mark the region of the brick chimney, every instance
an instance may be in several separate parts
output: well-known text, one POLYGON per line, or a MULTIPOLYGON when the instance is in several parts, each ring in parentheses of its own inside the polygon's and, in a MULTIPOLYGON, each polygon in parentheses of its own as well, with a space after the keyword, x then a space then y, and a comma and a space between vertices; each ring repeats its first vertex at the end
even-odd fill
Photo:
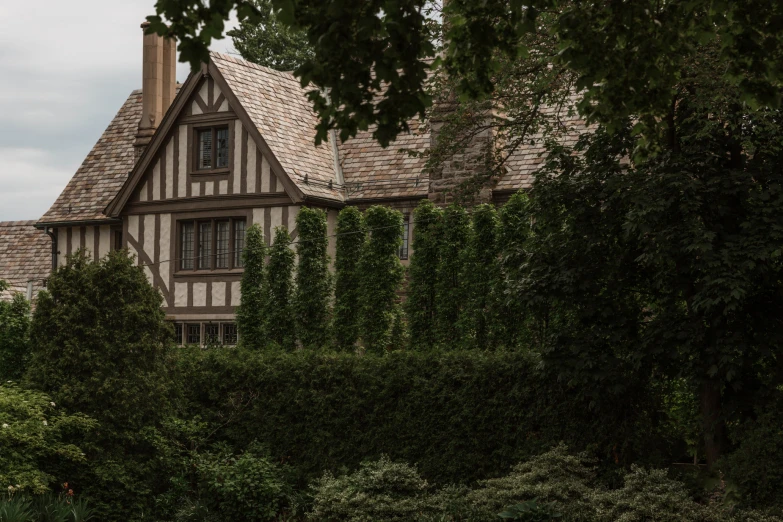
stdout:
POLYGON ((170 38, 165 38, 155 34, 145 34, 150 22, 144 22, 140 26, 145 33, 143 37, 143 54, 142 113, 134 145, 137 159, 149 143, 157 127, 174 99, 176 82, 176 41, 170 38))

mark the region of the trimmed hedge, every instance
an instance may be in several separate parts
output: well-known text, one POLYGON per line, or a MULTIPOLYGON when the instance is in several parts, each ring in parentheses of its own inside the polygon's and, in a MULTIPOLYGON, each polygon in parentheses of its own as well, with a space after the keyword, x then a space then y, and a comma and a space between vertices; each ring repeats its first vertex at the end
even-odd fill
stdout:
POLYGON ((590 410, 588 400, 538 370, 539 362, 528 354, 511 352, 393 352, 383 355, 301 351, 292 353, 247 351, 240 349, 206 350, 183 348, 180 360, 191 413, 220 427, 217 438, 242 448, 257 440, 270 451, 272 457, 291 466, 302 485, 330 470, 355 469, 361 462, 387 455, 393 460, 414 463, 426 479, 435 484, 462 483, 500 475, 524 458, 544 452, 563 440, 575 451, 587 450, 606 464, 633 462, 660 465, 667 463, 670 444, 664 429, 666 422, 658 417, 659 405, 648 398, 654 396, 644 387, 600 403, 612 405, 599 411, 590 410))

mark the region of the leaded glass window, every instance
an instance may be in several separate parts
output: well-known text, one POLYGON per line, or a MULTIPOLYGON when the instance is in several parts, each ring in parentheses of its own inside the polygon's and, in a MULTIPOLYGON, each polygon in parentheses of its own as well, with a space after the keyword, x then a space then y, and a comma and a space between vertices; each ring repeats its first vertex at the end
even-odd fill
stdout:
POLYGON ((238 335, 237 325, 232 323, 224 323, 223 326, 223 345, 237 345, 238 335))
POLYGON ((198 263, 199 269, 211 269, 212 239, 212 222, 199 223, 199 258, 198 263))
POLYGON ((199 158, 198 169, 212 169, 212 129, 204 130, 198 132, 199 140, 199 158))
POLYGON ((234 266, 239 268, 244 266, 242 254, 245 244, 245 231, 246 225, 245 221, 237 220, 234 223, 234 266))
POLYGON ((196 148, 197 152, 196 163, 196 170, 203 170, 224 169, 229 167, 230 139, 229 127, 211 127, 196 130, 196 148))
POLYGON ((401 235, 402 233, 402 242, 399 249, 398 255, 401 260, 407 260, 409 253, 409 246, 410 222, 409 215, 405 214, 404 219, 401 235))
POLYGON ((217 155, 216 168, 224 168, 228 167, 229 149, 229 133, 228 128, 220 128, 216 129, 217 155))
POLYGON ((228 268, 229 264, 230 230, 228 221, 220 221, 216 223, 216 268, 228 268))
POLYGON ((189 324, 186 326, 187 330, 187 344, 192 345, 201 345, 201 323, 198 324, 189 324))
POLYGON ((181 268, 187 270, 192 270, 194 267, 194 223, 190 222, 191 223, 183 223, 181 229, 181 268))
POLYGON ((220 343, 220 339, 219 324, 208 323, 204 325, 204 345, 216 345, 220 343))

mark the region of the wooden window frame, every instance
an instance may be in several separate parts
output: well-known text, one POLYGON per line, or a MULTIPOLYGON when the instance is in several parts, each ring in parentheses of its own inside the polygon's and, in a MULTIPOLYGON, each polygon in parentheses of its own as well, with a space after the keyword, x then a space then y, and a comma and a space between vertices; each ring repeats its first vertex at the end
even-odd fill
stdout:
POLYGON ((404 220, 401 234, 403 241, 398 250, 398 256, 400 260, 409 260, 410 240, 410 214, 407 213, 403 215, 404 220))
POLYGON ((229 122, 217 122, 201 125, 192 125, 191 140, 192 140, 191 175, 205 175, 228 174, 232 165, 234 136, 233 127, 229 122), (200 152, 201 142, 200 140, 201 132, 211 131, 213 148, 210 168, 201 168, 200 163, 200 152), (224 167, 217 167, 217 130, 227 130, 228 137, 227 156, 227 165, 224 167))
POLYGON ((248 227, 248 218, 244 216, 233 216, 229 217, 220 217, 183 219, 177 220, 176 259, 176 274, 207 274, 217 272, 242 272, 245 267, 237 265, 234 249, 235 239, 235 223, 241 221, 245 223, 245 235, 248 227), (228 222, 228 237, 227 266, 217 268, 217 226, 218 222, 228 222), (194 228, 193 239, 193 268, 183 268, 184 254, 182 239, 182 232, 184 224, 192 224, 194 228), (211 241, 208 268, 200 268, 200 226, 207 223, 211 224, 211 241))

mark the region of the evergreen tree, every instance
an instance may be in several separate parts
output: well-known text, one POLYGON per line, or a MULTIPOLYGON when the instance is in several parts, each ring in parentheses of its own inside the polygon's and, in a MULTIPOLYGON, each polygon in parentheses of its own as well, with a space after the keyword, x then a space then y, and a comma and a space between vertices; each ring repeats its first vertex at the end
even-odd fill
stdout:
POLYGON ((236 313, 240 342, 243 346, 258 349, 263 347, 266 342, 264 323, 264 307, 266 294, 265 283, 265 261, 267 250, 262 231, 258 223, 247 228, 245 249, 242 253, 244 270, 241 281, 241 301, 236 313))
POLYGON ((408 321, 412 346, 419 348, 429 348, 436 344, 435 320, 436 316, 436 292, 437 272, 440 255, 440 236, 443 211, 428 200, 423 200, 414 211, 413 252, 408 269, 409 278, 407 299, 404 304, 408 321))
POLYGON ((294 308, 296 316, 296 332, 303 347, 322 348, 328 344, 329 304, 331 289, 331 276, 329 272, 329 259, 327 253, 328 242, 326 212, 320 209, 301 207, 296 219, 299 236, 297 243, 298 263, 296 274, 296 286, 294 302, 294 308))
POLYGON ((269 252, 269 259, 266 282, 268 295, 265 308, 265 328, 269 340, 288 350, 292 350, 295 346, 295 327, 294 312, 292 304, 293 286, 293 273, 295 254, 291 247, 291 238, 286 228, 278 226, 275 230, 274 240, 269 252))
POLYGON ((466 294, 465 305, 463 309, 460 324, 468 335, 464 345, 485 349, 495 347, 502 338, 500 324, 500 305, 502 298, 502 285, 500 267, 500 257, 498 237, 499 229, 498 213, 493 205, 484 204, 473 208, 472 225, 465 257, 463 277, 466 294))
MULTIPOLYGON (((504 288, 517 287, 525 276, 524 271, 527 250, 526 245, 531 233, 531 218, 529 198, 525 192, 520 191, 514 194, 502 208, 500 214, 501 269, 504 288)), ((501 318, 502 344, 511 347, 519 345, 522 341, 527 331, 527 326, 523 320, 525 314, 522 303, 517 299, 510 297, 504 297, 501 303, 501 318)), ((533 331, 533 342, 542 343, 546 332, 547 321, 543 320, 546 315, 542 310, 542 314, 537 314, 530 326, 533 331)))
POLYGON ((461 343, 464 332, 459 323, 461 312, 465 299, 465 286, 462 280, 464 257, 464 251, 467 244, 470 227, 469 216, 464 208, 456 205, 450 205, 444 212, 440 242, 440 259, 437 272, 436 293, 436 334, 439 342, 449 348, 455 347, 461 343))
MULTIPOLYGON (((13 381, 18 381, 23 373, 29 356, 30 304, 21 293, 16 293, 10 302, 0 300, 0 382, 13 381)), ((8 288, 4 281, 0 280, 0 292, 8 288)))
POLYGON ((361 336, 366 350, 379 353, 389 348, 392 340, 392 331, 396 315, 397 295, 402 283, 404 272, 398 256, 398 250, 401 243, 401 230, 403 226, 402 214, 398 211, 382 206, 372 206, 365 212, 365 222, 370 234, 364 246, 359 264, 360 284, 359 292, 361 336))
POLYGON ((363 246, 367 237, 367 233, 362 214, 356 207, 350 206, 343 209, 339 214, 337 224, 336 254, 335 267, 335 309, 334 330, 337 349, 351 349, 359 337, 359 273, 358 268, 363 246))

